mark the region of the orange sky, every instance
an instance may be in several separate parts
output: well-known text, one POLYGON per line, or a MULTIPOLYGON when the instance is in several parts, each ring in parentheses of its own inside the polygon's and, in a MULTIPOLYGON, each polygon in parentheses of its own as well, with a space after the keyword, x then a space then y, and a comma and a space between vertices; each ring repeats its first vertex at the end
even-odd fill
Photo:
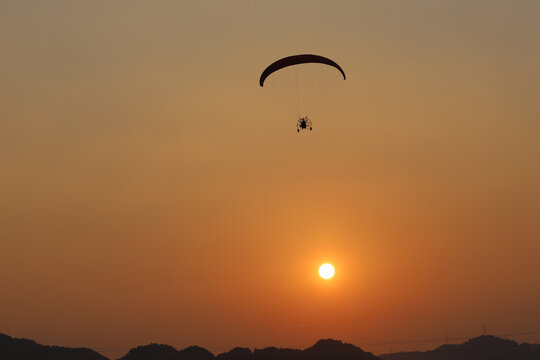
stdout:
MULTIPOLYGON (((0 13, 0 332, 49 344, 90 347, 116 358, 131 347, 155 341, 182 347, 196 343, 217 353, 235 346, 307 346, 324 337, 340 338, 374 352, 432 348, 440 342, 419 341, 479 335, 484 321, 492 334, 539 332, 540 176, 540 67, 540 3, 536 1, 409 1, 303 1, 244 1, 46 1, 2 1, 0 13), (298 135, 294 118, 257 84, 261 70, 277 58, 298 53, 318 53, 337 60, 348 74, 313 116, 314 132, 298 135), (337 276, 324 282, 316 274, 322 262, 334 263, 337 276)), ((512 337, 520 341, 540 341, 539 333, 512 337)))

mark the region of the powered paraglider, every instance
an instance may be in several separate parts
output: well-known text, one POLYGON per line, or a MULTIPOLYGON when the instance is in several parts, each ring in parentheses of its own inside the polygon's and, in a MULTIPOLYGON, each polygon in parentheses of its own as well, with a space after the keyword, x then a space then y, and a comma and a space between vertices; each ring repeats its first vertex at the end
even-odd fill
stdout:
POLYGON ((309 54, 300 54, 286 57, 278 60, 269 65, 262 73, 259 80, 259 86, 270 88, 272 93, 294 113, 298 118, 297 127, 297 131, 304 130, 312 130, 312 124, 309 118, 314 107, 318 105, 321 99, 333 85, 337 84, 340 78, 339 73, 342 75, 343 80, 347 79, 345 73, 339 64, 328 58, 319 55, 309 54))

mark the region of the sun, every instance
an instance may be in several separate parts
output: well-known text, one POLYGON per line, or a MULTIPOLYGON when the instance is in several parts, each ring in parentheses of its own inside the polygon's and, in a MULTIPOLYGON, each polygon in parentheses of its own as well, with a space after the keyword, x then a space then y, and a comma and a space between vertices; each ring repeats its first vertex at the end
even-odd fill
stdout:
POLYGON ((322 264, 319 268, 319 275, 324 279, 330 279, 334 276, 335 272, 335 271, 334 267, 330 264, 328 263, 324 263, 326 264, 322 264))

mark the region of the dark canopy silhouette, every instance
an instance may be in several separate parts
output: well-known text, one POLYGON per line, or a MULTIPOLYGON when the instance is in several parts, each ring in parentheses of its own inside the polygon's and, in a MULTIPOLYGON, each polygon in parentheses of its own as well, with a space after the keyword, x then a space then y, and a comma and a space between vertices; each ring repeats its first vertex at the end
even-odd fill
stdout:
POLYGON ((262 88, 265 80, 269 75, 281 69, 286 67, 300 64, 311 63, 316 63, 325 64, 336 68, 342 74, 344 79, 346 79, 346 76, 343 70, 337 63, 332 60, 322 56, 310 54, 303 54, 299 55, 295 55, 283 58, 276 61, 270 65, 265 69, 261 75, 259 83, 262 88))

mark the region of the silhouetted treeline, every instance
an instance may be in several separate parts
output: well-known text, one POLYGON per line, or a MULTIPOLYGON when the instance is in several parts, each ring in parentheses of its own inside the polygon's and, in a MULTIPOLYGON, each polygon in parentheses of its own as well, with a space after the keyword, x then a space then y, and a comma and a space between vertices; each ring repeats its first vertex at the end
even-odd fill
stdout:
MULTIPOLYGON (((118 360, 382 360, 503 360, 508 359, 531 360, 540 360, 540 345, 529 344, 525 343, 519 344, 514 341, 491 336, 481 336, 469 340, 461 344, 447 344, 426 352, 402 352, 391 354, 385 354, 378 357, 353 345, 330 339, 321 340, 311 347, 303 350, 271 347, 252 351, 246 348, 235 348, 231 351, 214 356, 210 351, 198 346, 191 346, 179 351, 169 345, 151 344, 134 348, 118 360)), ((6 335, 0 334, 0 360, 109 360, 93 350, 83 348, 72 348, 41 345, 32 340, 12 338, 6 335)))
POLYGON ((536 345, 525 343, 519 344, 512 340, 507 340, 497 337, 488 335, 484 335, 469 340, 461 344, 448 344, 442 345, 433 350, 422 352, 403 352, 379 355, 384 360, 503 360, 507 359, 526 360, 540 360, 540 345, 536 345))
POLYGON ((0 334, 0 359, 5 360, 108 360, 107 358, 90 349, 84 348, 70 348, 66 347, 41 345, 32 340, 12 338, 4 334, 0 334))
POLYGON ((145 346, 140 346, 131 350, 124 356, 120 360, 144 359, 165 360, 173 359, 178 360, 215 360, 215 356, 210 352, 202 347, 192 346, 179 351, 169 345, 155 344, 150 344, 145 346))
POLYGON ((329 339, 325 340, 321 340, 311 347, 304 350, 271 347, 252 351, 246 348, 236 348, 228 352, 220 354, 216 357, 206 350, 199 347, 192 347, 179 351, 167 345, 152 344, 136 348, 131 350, 123 357, 119 360, 380 360, 379 358, 353 345, 344 343, 336 340, 329 339))

